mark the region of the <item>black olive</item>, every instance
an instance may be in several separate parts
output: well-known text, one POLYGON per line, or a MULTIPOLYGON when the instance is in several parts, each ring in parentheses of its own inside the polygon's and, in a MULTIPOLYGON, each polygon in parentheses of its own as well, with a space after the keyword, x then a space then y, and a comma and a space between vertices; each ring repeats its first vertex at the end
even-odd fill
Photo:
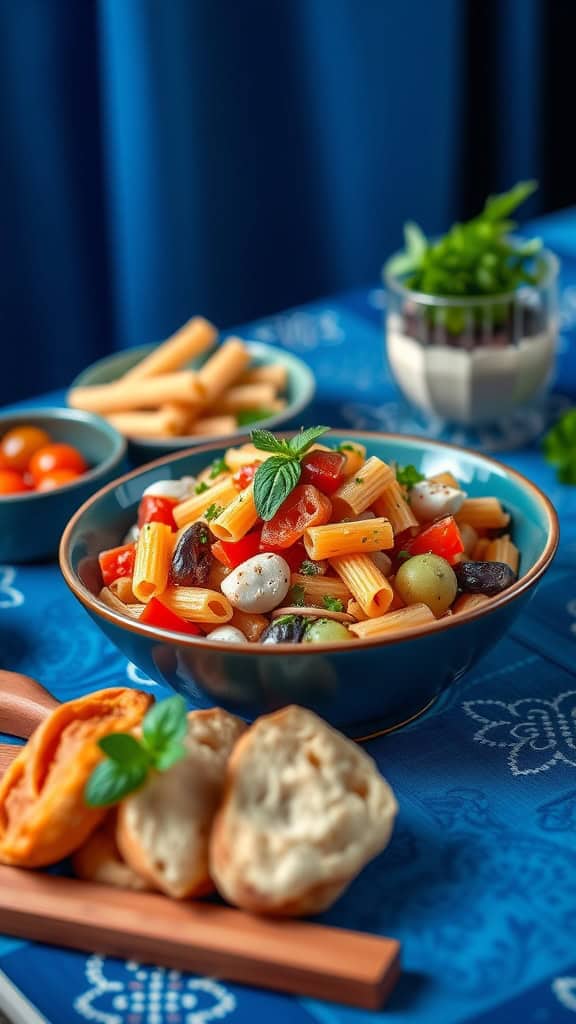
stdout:
POLYGON ((181 536, 176 545, 172 558, 170 573, 170 582, 182 586, 206 586, 213 559, 211 551, 211 545, 213 538, 209 529, 205 524, 200 522, 192 524, 181 536))
POLYGON ((462 562, 455 569, 459 587, 464 592, 493 596, 505 590, 515 582, 517 577, 513 571, 506 563, 482 561, 474 562, 462 562))
POLYGON ((300 643, 304 634, 305 628, 308 621, 307 617, 296 615, 286 615, 276 619, 265 629, 260 638, 260 642, 265 644, 288 643, 300 643))

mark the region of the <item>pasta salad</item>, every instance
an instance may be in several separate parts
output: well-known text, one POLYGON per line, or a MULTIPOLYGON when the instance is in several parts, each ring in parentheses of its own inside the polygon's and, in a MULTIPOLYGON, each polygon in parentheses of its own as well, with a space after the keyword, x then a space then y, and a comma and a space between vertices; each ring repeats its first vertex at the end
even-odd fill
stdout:
POLYGON ((251 443, 229 449, 196 477, 157 481, 145 489, 139 505, 138 519, 121 546, 101 552, 99 561, 102 579, 101 602, 148 625, 224 643, 334 643, 389 636, 407 629, 419 630, 437 619, 479 607, 517 580, 520 554, 510 535, 510 516, 496 497, 469 497, 450 471, 426 478, 412 466, 399 467, 367 454, 365 446, 352 439, 333 447, 323 443, 329 427, 314 427, 283 440, 264 430, 252 430, 251 443))

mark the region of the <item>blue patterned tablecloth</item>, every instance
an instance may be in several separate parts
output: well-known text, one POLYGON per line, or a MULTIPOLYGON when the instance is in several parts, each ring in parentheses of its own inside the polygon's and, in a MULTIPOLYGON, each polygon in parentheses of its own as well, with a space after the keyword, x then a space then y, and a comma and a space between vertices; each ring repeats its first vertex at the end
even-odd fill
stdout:
MULTIPOLYGON (((563 527, 558 558, 531 604, 509 634, 433 712, 404 731, 372 742, 368 747, 399 796, 400 816, 390 847, 367 868, 325 919, 331 923, 398 937, 404 945, 404 974, 387 1008, 379 1014, 286 997, 205 978, 0 938, 0 1002, 27 1023, 44 1017, 53 1024, 203 1024, 224 1020, 234 1024, 366 1024, 377 1019, 394 1024, 438 1024, 474 1020, 494 1024, 576 1022, 576 489, 561 488, 535 448, 505 455, 506 460, 536 481, 557 505, 563 527)), ((241 333, 287 347, 309 361, 318 379, 318 398, 308 420, 338 425, 422 429, 418 421, 408 422, 385 365, 381 335, 381 290, 357 291, 249 325, 241 333)), ((104 639, 69 593, 55 566, 0 567, 0 664, 36 677, 63 700, 95 688, 126 682, 163 694, 104 639)), ((572 352, 576 330, 576 217, 550 219, 548 226, 564 259, 562 287, 562 336, 559 377, 564 393, 576 399, 576 357, 572 352)))

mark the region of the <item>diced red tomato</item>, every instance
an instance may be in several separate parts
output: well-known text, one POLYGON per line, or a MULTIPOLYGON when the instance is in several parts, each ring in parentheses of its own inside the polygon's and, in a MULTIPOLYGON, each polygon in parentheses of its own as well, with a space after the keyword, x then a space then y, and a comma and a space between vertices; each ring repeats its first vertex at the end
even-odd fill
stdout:
POLYGON ((228 568, 233 569, 248 559, 259 553, 260 549, 260 530, 254 530, 246 535, 240 540, 236 542, 232 542, 218 541, 212 546, 211 551, 214 557, 222 564, 228 568))
POLYGON ((255 462, 241 467, 233 476, 233 482, 236 487, 241 490, 245 489, 252 481, 257 470, 261 464, 260 462, 255 462))
POLYGON ((332 509, 330 499, 311 484, 299 484, 284 501, 272 519, 264 524, 262 529, 261 542, 265 550, 275 549, 282 550, 290 547, 303 536, 305 530, 312 526, 325 524, 331 519, 332 509))
POLYGON ((104 585, 107 586, 116 579, 133 575, 136 549, 136 545, 132 543, 101 552, 98 557, 104 585))
POLYGON ((176 632, 185 633, 189 635, 202 635, 199 627, 195 623, 189 622, 175 613, 157 598, 152 598, 146 606, 140 617, 139 621, 143 623, 176 632))
POLYGON ((173 509, 178 502, 174 499, 160 496, 150 495, 144 495, 141 500, 138 513, 138 525, 140 528, 144 525, 151 522, 159 522, 170 526, 174 530, 178 529, 173 516, 173 509))
POLYGON ((301 483, 313 485, 326 494, 333 494, 344 480, 343 470, 346 463, 346 458, 343 454, 336 452, 312 451, 305 455, 302 461, 301 483))
POLYGON ((426 527, 413 538, 405 543, 405 549, 412 555, 431 553, 445 558, 452 565, 457 556, 464 551, 464 546, 458 526, 453 516, 445 516, 426 527))
POLYGON ((266 545, 260 544, 260 551, 267 551, 279 553, 287 562, 292 572, 295 573, 299 572, 302 562, 308 559, 308 555, 302 541, 298 541, 289 548, 279 548, 266 545))

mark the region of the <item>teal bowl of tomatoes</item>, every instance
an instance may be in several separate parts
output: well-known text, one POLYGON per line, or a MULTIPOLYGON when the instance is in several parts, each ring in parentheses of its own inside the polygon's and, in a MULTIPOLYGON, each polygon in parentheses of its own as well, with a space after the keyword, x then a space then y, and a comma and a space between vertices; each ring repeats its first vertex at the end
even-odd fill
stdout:
POLYGON ((26 409, 25 411, 0 414, 0 562, 11 564, 36 561, 55 557, 62 532, 73 512, 98 489, 111 481, 126 468, 126 441, 112 426, 99 417, 89 413, 62 408, 26 409))

